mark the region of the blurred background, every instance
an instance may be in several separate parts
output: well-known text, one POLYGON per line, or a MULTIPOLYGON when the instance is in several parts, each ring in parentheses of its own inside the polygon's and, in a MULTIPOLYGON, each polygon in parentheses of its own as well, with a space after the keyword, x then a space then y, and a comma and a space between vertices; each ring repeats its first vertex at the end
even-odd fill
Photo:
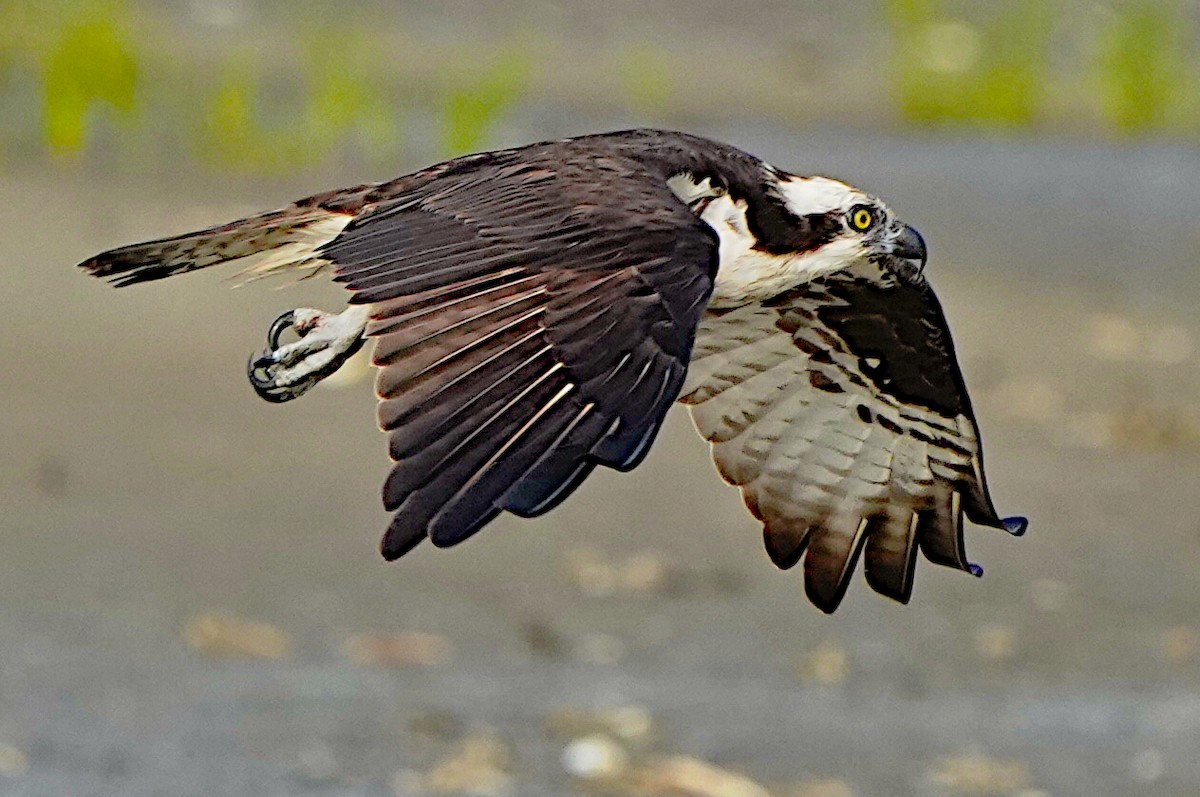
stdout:
POLYGON ((304 2, 285 0, 0 0, 0 779, 0 795, 619 795, 721 797, 1200 794, 1200 288, 1200 4, 1189 2, 769 1, 304 2), (1032 517, 1025 539, 970 528, 967 548, 988 570, 982 581, 921 563, 911 606, 893 604, 856 581, 838 614, 827 618, 805 601, 800 573, 775 571, 735 490, 722 484, 684 413, 673 415, 649 460, 634 474, 598 473, 555 513, 532 522, 507 517, 452 552, 425 546, 392 566, 377 557, 386 458, 365 363, 357 362, 294 405, 267 406, 247 386, 243 365, 276 315, 294 306, 340 307, 342 290, 327 284, 230 290, 220 270, 116 292, 72 267, 102 249, 218 223, 328 188, 387 178, 468 151, 642 124, 678 128, 729 141, 791 171, 836 175, 884 197, 931 242, 930 276, 945 304, 987 445, 991 489, 1001 512, 1032 517))

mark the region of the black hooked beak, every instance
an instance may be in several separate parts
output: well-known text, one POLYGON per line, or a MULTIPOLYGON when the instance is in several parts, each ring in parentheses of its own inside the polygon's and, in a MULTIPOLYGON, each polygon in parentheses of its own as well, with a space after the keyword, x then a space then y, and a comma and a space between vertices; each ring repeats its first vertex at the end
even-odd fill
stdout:
POLYGON ((892 255, 899 259, 909 261, 918 272, 922 271, 927 261, 927 248, 924 240, 920 233, 909 225, 903 225, 892 239, 892 255))

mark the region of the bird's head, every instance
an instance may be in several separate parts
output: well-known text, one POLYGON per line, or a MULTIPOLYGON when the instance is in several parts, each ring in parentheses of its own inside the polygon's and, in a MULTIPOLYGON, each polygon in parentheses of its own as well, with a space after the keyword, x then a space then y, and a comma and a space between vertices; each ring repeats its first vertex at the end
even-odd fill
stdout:
POLYGON ((813 277, 837 272, 864 262, 873 263, 902 278, 916 279, 926 264, 927 250, 923 237, 913 228, 901 221, 880 199, 845 183, 825 177, 804 177, 780 174, 778 192, 801 237, 793 251, 799 253, 795 264, 813 277))

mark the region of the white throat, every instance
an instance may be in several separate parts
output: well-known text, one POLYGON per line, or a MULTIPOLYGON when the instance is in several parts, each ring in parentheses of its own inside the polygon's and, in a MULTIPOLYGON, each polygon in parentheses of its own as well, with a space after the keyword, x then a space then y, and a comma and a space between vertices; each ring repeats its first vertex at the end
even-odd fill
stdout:
MULTIPOLYGON (((674 193, 717 233, 719 240, 719 261, 711 307, 727 307, 765 300, 810 281, 845 268, 863 256, 861 242, 851 236, 841 236, 808 253, 774 254, 755 248, 758 241, 750 231, 747 221, 747 203, 743 200, 735 200, 722 189, 713 187, 708 179, 698 182, 686 173, 671 177, 668 183, 674 193)), ((824 177, 802 178, 779 174, 779 192, 791 210, 799 216, 849 207, 868 198, 846 184, 824 177)))

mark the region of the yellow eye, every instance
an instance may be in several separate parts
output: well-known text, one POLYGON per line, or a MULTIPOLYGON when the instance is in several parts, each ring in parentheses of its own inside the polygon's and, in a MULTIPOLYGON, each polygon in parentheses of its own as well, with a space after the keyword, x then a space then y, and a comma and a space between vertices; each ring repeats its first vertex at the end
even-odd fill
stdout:
POLYGON ((852 228, 856 231, 863 232, 872 227, 875 222, 875 216, 871 209, 863 206, 859 206, 851 210, 849 221, 852 228))

